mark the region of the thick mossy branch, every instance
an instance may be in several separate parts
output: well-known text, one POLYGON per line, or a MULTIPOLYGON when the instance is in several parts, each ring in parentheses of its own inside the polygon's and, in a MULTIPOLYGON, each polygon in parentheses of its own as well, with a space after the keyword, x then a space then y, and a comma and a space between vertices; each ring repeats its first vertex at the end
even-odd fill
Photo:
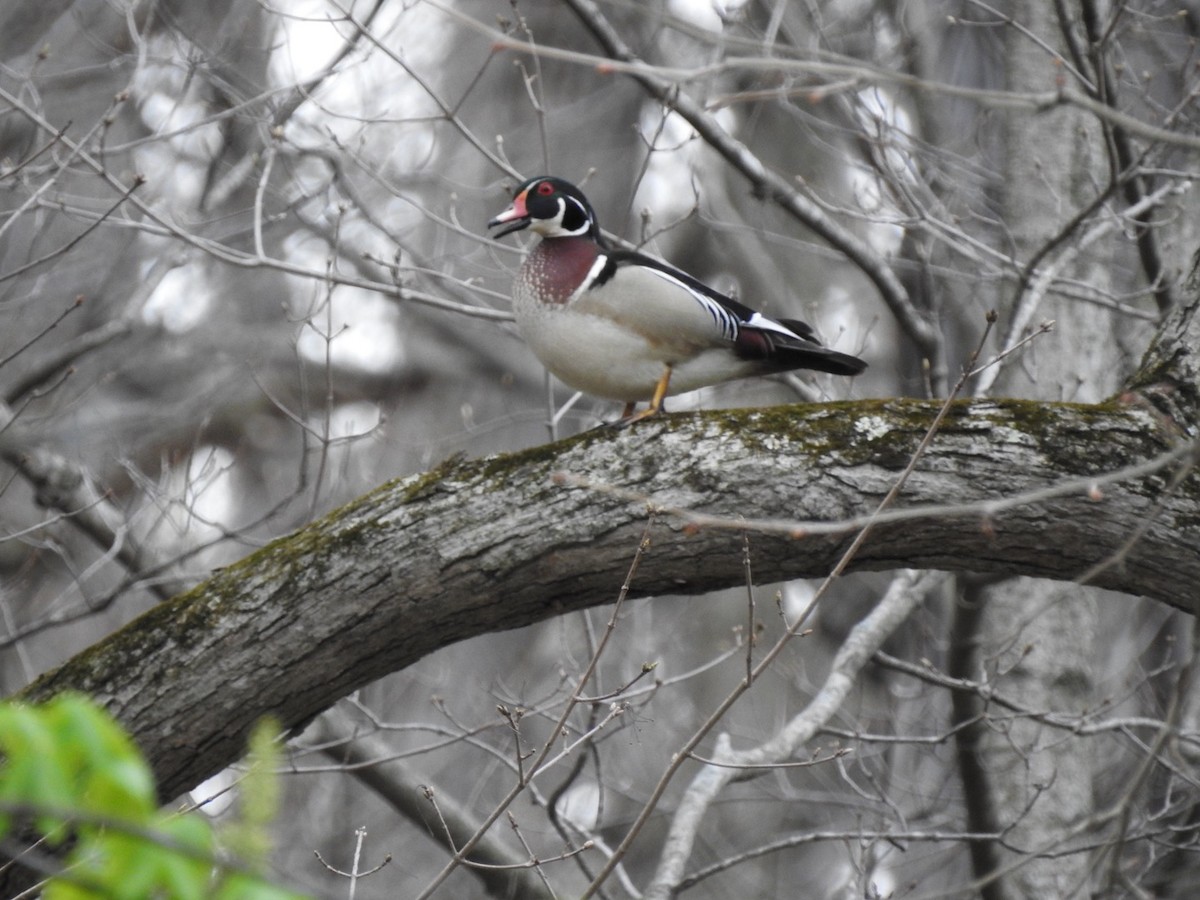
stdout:
MULTIPOLYGON (((615 599, 652 505, 725 517, 795 521, 795 528, 751 536, 755 575, 766 582, 826 573, 852 537, 851 528, 820 533, 804 524, 837 522, 870 513, 896 479, 939 409, 934 402, 889 400, 715 412, 652 419, 625 431, 600 430, 546 447, 478 460, 453 460, 426 474, 390 483, 232 565, 186 594, 163 604, 32 685, 24 694, 36 699, 73 687, 100 697, 129 728, 154 764, 166 797, 191 787, 238 756, 251 723, 270 712, 288 726, 298 725, 352 690, 460 639, 520 626, 615 599)), ((1190 608, 1200 575, 1200 514, 1196 479, 1189 477, 1168 492, 1173 466, 1121 480, 1108 476, 1168 453, 1174 431, 1143 406, 1050 404, 1010 401, 957 403, 906 486, 897 506, 909 509, 956 504, 960 509, 877 526, 852 566, 862 569, 924 567, 1074 579, 1106 560, 1119 560, 1094 574, 1092 583, 1190 608), (1029 492, 1047 492, 1036 503, 1000 504, 1029 492)), ((633 589, 640 595, 699 593, 737 584, 743 579, 741 533, 734 528, 696 527, 678 515, 661 515, 633 589)))
MULTIPOLYGON (((1169 311, 1163 321, 1158 334, 1149 346, 1138 372, 1129 380, 1129 396, 1148 403, 1163 414, 1169 427, 1179 434, 1195 436, 1200 425, 1200 297, 1193 296, 1190 302, 1169 311)), ((1190 286, 1193 291, 1200 287, 1200 250, 1195 257, 1190 286)))

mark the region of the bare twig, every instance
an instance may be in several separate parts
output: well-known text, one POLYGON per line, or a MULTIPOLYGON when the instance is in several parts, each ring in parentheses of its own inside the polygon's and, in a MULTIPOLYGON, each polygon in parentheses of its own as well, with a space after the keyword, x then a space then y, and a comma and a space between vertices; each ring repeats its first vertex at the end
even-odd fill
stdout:
MULTIPOLYGON (((275 258, 262 259, 254 252, 241 251, 178 226, 131 191, 130 187, 115 176, 98 160, 69 138, 63 137, 62 141, 69 150, 121 194, 129 194, 128 201, 145 217, 145 221, 119 223, 124 227, 132 227, 154 234, 169 236, 199 250, 228 265, 250 270, 263 268, 323 281, 325 273, 275 258)), ((510 312, 462 304, 428 293, 407 289, 400 291, 396 286, 338 274, 330 277, 332 283, 359 287, 446 311, 454 311, 476 318, 497 321, 512 321, 510 312)), ((59 133, 50 123, 17 95, 0 85, 0 99, 11 106, 34 125, 49 134, 59 133)))
POLYGON ((556 895, 542 866, 542 862, 550 860, 539 860, 521 832, 516 818, 509 809, 506 814, 514 834, 528 855, 532 867, 538 876, 546 890, 554 900, 558 900, 556 895))
MULTIPOLYGON (((858 674, 881 644, 922 600, 929 590, 946 577, 943 573, 919 573, 909 570, 894 579, 885 596, 865 619, 858 623, 839 650, 827 679, 803 711, 759 747, 739 752, 733 751, 725 734, 718 738, 715 753, 717 765, 704 767, 693 779, 675 809, 656 873, 644 895, 647 900, 667 898, 676 892, 703 816, 720 791, 749 767, 762 767, 765 772, 789 756, 834 716, 854 686, 858 674)), ((685 754, 693 756, 690 742, 685 754)))
MULTIPOLYGON (((852 79, 865 84, 895 85, 923 93, 973 101, 987 108, 1041 113, 1063 106, 1076 106, 1145 140, 1191 150, 1200 150, 1200 136, 1152 124, 1110 107, 1068 86, 1045 91, 1027 92, 988 89, 931 80, 857 59, 826 53, 822 59, 787 59, 776 56, 726 57, 710 65, 686 68, 654 65, 632 56, 628 59, 613 58, 546 46, 534 47, 434 0, 426 0, 460 23, 490 38, 495 47, 525 53, 538 52, 544 57, 593 68, 603 74, 613 73, 650 77, 680 84, 706 80, 725 74, 768 74, 782 81, 784 76, 814 76, 839 80, 852 79)), ((816 86, 812 92, 820 95, 821 88, 816 86)), ((780 95, 789 89, 780 87, 780 95)))
MULTIPOLYGON (((481 823, 475 835, 466 842, 419 896, 417 900, 428 898, 462 861, 479 840, 525 788, 528 783, 549 765, 547 760, 569 717, 583 696, 583 691, 590 680, 614 631, 619 614, 630 589, 643 555, 650 545, 650 533, 656 517, 651 513, 624 581, 619 592, 604 633, 584 672, 578 680, 576 687, 525 777, 520 778, 496 807, 481 823)), ((615 867, 619 859, 613 859, 604 869, 605 876, 615 867)), ((563 758, 569 751, 565 751, 554 759, 563 758)))
MULTIPOLYGON (((366 785, 401 815, 413 822, 421 833, 428 833, 452 852, 479 833, 479 821, 472 811, 452 798, 437 795, 407 764, 395 758, 390 747, 381 737, 367 733, 344 711, 335 707, 322 714, 314 723, 318 740, 328 745, 325 754, 337 764, 337 770, 347 771, 366 785), (429 828, 427 809, 434 808, 442 829, 429 828)), ((528 897, 532 900, 551 900, 538 879, 522 868, 505 869, 518 861, 501 841, 490 835, 482 835, 469 855, 470 861, 483 865, 469 869, 493 895, 528 897)))
POLYGON ((61 246, 0 276, 0 283, 24 274, 68 253, 109 219, 145 181, 144 176, 136 175, 124 194, 97 217, 84 229, 61 246))
POLYGON ((348 900, 354 900, 359 879, 375 874, 391 862, 392 858, 390 854, 385 857, 381 863, 369 870, 359 870, 363 844, 367 835, 366 827, 361 827, 355 830, 356 840, 351 870, 346 872, 336 868, 326 861, 316 849, 314 855, 328 871, 336 875, 349 879, 348 900))

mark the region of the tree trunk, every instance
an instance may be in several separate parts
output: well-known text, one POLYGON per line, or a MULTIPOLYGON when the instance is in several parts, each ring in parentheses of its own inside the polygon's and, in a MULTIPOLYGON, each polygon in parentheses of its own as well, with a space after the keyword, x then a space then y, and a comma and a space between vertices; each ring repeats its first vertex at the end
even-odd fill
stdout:
MULTIPOLYGON (((983 718, 962 731, 966 793, 973 826, 1006 834, 1005 842, 974 846, 976 877, 988 879, 982 893, 990 900, 1025 897, 1072 897, 1088 893, 1089 859, 1086 853, 1060 855, 1062 835, 1093 812, 1092 741, 1052 734, 1034 719, 983 718)), ((1096 602, 1092 590, 1030 578, 1020 578, 966 590, 953 639, 967 644, 967 670, 955 674, 985 679, 1028 708, 1079 714, 1093 705, 1092 662, 1097 625, 1096 602)), ((1013 115, 1005 119, 1004 221, 1010 224, 1013 256, 1019 263, 1087 284, 1097 297, 1109 294, 1109 270, 1084 245, 1085 232, 1070 223, 1105 187, 1104 137, 1095 121, 1077 110, 1063 108, 1036 115, 1013 115)), ((1050 318, 1056 324, 998 377, 995 388, 1003 395, 1095 402, 1115 391, 1121 370, 1112 311, 1066 295, 1052 282, 1026 276, 1007 285, 1001 304, 1012 341, 1036 322, 1050 318)), ((1066 4, 1076 21, 1060 23, 1054 5, 1022 0, 1010 12, 1028 31, 1005 28, 1007 89, 1020 92, 1045 91, 1062 78, 1062 59, 1071 59, 1062 30, 1068 26, 1080 33, 1077 3, 1066 4)), ((957 697, 960 716, 984 711, 980 704, 957 697)))

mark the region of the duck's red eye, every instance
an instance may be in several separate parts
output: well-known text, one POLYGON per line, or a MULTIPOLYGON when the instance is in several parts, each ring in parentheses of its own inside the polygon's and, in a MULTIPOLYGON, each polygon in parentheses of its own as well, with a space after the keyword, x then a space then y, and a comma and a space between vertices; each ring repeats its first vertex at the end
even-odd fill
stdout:
POLYGON ((539 195, 546 196, 551 195, 556 191, 551 183, 543 181, 538 184, 536 190, 539 195))

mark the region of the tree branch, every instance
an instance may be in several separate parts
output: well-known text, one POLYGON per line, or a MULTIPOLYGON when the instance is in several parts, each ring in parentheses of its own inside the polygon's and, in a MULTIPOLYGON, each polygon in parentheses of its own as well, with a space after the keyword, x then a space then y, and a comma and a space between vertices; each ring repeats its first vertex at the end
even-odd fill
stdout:
MULTIPOLYGON (((29 687, 23 695, 32 700, 73 688, 97 696, 121 719, 153 762, 164 797, 186 790, 238 757, 250 725, 269 711, 287 727, 299 725, 354 689, 466 637, 517 627, 613 600, 645 523, 646 504, 562 484, 560 472, 587 473, 640 492, 658 504, 722 516, 837 521, 873 507, 907 462, 940 404, 899 399, 671 416, 622 432, 601 430, 516 454, 448 463, 430 473, 390 483, 294 534, 276 541, 174 600, 164 603, 29 687)), ((1071 579, 1124 549, 1123 564, 1100 569, 1093 583, 1194 609, 1192 586, 1200 579, 1200 517, 1195 516, 1194 476, 1170 493, 1165 472, 1113 481, 1100 490, 1004 507, 973 522, 960 515, 894 522, 877 527, 854 561, 857 569, 933 568, 1071 579), (1139 543, 1125 550, 1123 543, 1156 508, 1158 516, 1139 543)), ((993 501, 1083 477, 1099 478, 1168 451, 1168 434, 1153 413, 1136 406, 957 402, 900 497, 903 507, 993 501)), ((701 593, 743 582, 740 535, 671 518, 659 526, 633 589, 639 595, 701 593)), ((795 538, 775 531, 756 538, 755 572, 765 582, 820 575, 833 564, 850 533, 795 538)))

